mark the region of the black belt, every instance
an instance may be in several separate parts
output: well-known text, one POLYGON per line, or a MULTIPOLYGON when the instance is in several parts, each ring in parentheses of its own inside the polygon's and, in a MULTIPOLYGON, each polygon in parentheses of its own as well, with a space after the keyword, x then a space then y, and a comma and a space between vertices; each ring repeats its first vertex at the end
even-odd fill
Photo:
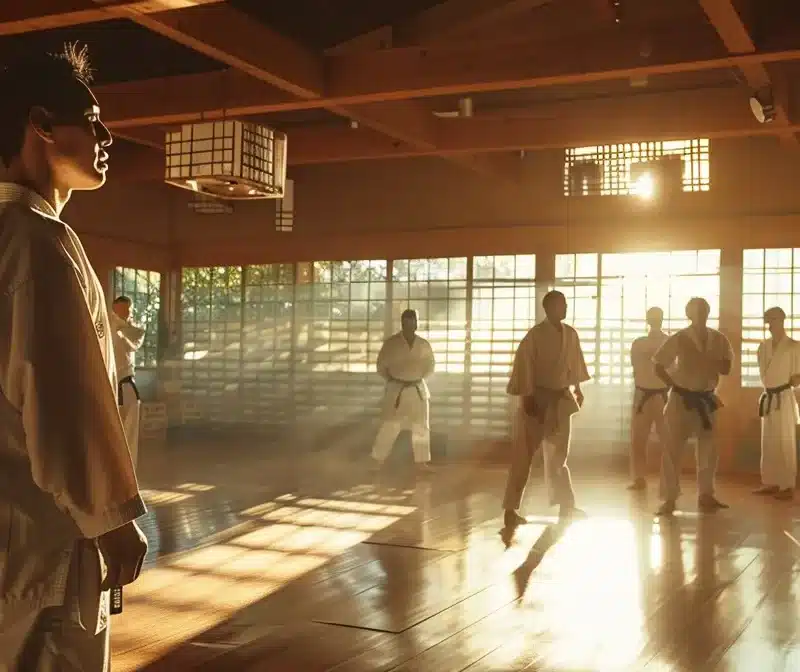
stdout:
POLYGON ((541 424, 545 424, 547 412, 552 406, 557 406, 561 399, 564 399, 569 392, 569 388, 564 388, 556 389, 540 387, 536 386, 536 391, 543 393, 544 399, 544 403, 540 405, 538 402, 541 395, 533 394, 537 402, 535 419, 541 424))
POLYGON ((636 390, 642 393, 642 398, 636 406, 636 414, 642 413, 645 404, 652 398, 658 395, 662 397, 665 404, 667 400, 668 388, 645 388, 636 386, 636 390))
POLYGON ((759 417, 765 417, 772 409, 773 398, 776 403, 775 410, 780 410, 781 404, 780 394, 785 391, 792 389, 792 385, 788 383, 778 387, 766 388, 759 398, 759 417))
POLYGON ((420 386, 423 380, 407 381, 391 378, 390 381, 401 385, 401 389, 399 391, 395 400, 394 407, 396 410, 399 406, 401 397, 404 391, 412 387, 416 389, 420 400, 424 401, 424 399, 420 386))
POLYGON ((118 405, 121 406, 123 405, 123 384, 127 383, 130 384, 134 391, 137 401, 141 401, 141 398, 133 376, 126 376, 118 381, 118 405))
POLYGON ((712 426, 710 414, 714 412, 719 408, 719 404, 714 395, 713 390, 709 391, 698 391, 690 390, 673 385, 672 390, 681 397, 686 409, 692 411, 696 411, 700 417, 704 430, 711 430, 712 426))

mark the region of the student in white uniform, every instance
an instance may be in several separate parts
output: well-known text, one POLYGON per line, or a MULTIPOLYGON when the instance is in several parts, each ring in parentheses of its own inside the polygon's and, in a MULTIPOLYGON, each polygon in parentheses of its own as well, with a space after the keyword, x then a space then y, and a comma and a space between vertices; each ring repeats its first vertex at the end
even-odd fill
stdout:
POLYGON ((112 312, 110 316, 114 342, 114 349, 118 382, 118 403, 122 421, 134 465, 137 465, 140 409, 140 396, 135 380, 135 354, 143 344, 146 331, 131 322, 131 299, 126 296, 117 296, 112 305, 112 312))
POLYGON ((657 515, 670 515, 674 512, 680 492, 680 469, 686 443, 693 436, 697 438, 696 461, 697 466, 698 506, 702 512, 711 512, 728 507, 715 498, 715 479, 718 462, 718 451, 715 440, 716 411, 722 406, 715 392, 721 375, 729 375, 732 366, 733 352, 729 341, 722 333, 706 326, 711 307, 705 299, 694 297, 686 305, 686 315, 691 325, 671 335, 653 357, 658 376, 670 389, 668 401, 664 411, 667 441, 662 452, 661 477, 661 494, 664 501, 657 515))
POLYGON ((435 371, 435 357, 429 342, 416 334, 417 326, 417 313, 409 308, 401 316, 401 330, 385 341, 378 355, 377 370, 386 383, 382 407, 382 423, 375 439, 372 451, 373 466, 378 469, 388 457, 399 433, 405 429, 410 429, 414 462, 419 470, 426 471, 430 469, 430 395, 426 380, 435 371))
POLYGON ((86 53, 66 48, 62 55, 39 55, 0 72, 0 159, 0 404, 0 670, 7 672, 100 672, 109 669, 108 632, 108 587, 131 583, 138 576, 148 545, 134 521, 145 512, 117 406, 115 369, 111 332, 103 290, 74 231, 59 218, 73 190, 93 190, 104 184, 111 136, 100 120, 99 105, 89 88, 86 53))
POLYGON ((513 528, 528 521, 518 513, 530 474, 533 457, 543 442, 545 475, 551 505, 560 505, 560 518, 568 519, 583 513, 576 508, 570 472, 567 462, 569 455, 572 417, 583 405, 584 397, 580 385, 590 379, 577 333, 574 328, 563 323, 567 312, 567 303, 563 292, 551 291, 542 298, 546 319, 534 326, 521 341, 515 355, 507 393, 520 399, 512 423, 512 459, 504 499, 504 523, 507 528, 513 528))
POLYGON ((631 448, 630 463, 632 482, 628 489, 635 491, 644 490, 647 485, 647 446, 651 431, 654 427, 663 448, 664 440, 664 426, 663 413, 667 398, 668 389, 657 375, 652 359, 656 352, 668 338, 662 330, 663 314, 662 308, 652 307, 646 312, 646 321, 649 328, 648 334, 634 340, 630 353, 635 388, 631 422, 631 448))
POLYGON ((778 306, 765 311, 764 318, 772 337, 760 343, 758 350, 758 361, 761 380, 764 390, 759 401, 759 415, 761 419, 761 473, 762 487, 756 490, 756 494, 771 495, 780 500, 792 500, 797 478, 797 443, 796 428, 800 418, 794 389, 800 384, 800 343, 790 338, 785 331, 785 312, 778 306))

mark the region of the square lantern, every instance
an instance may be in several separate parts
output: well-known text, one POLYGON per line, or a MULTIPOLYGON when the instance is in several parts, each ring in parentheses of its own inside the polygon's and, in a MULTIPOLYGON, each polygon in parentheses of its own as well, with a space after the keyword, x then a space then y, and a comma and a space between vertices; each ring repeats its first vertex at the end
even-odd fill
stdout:
POLYGON ((224 199, 237 199, 242 200, 283 198, 285 189, 287 140, 285 134, 258 124, 233 120, 225 120, 182 125, 181 130, 166 133, 165 151, 166 159, 165 182, 178 187, 224 199))

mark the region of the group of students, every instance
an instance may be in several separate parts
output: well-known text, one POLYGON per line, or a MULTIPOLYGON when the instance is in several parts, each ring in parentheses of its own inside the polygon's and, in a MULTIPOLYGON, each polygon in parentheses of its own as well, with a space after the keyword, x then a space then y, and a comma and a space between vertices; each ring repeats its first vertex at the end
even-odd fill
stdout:
MULTIPOLYGON (((129 324, 130 301, 120 296, 110 317, 101 285, 75 232, 60 218, 73 190, 96 190, 105 183, 112 137, 100 118, 100 107, 90 88, 90 69, 86 51, 67 47, 62 53, 35 55, 0 73, 0 244, 0 672, 103 672, 109 668, 109 589, 129 584, 138 578, 148 546, 135 520, 146 512, 135 474, 136 442, 132 407, 138 411, 138 394, 132 376, 132 354, 144 334, 129 324)), ((634 488, 644 486, 644 445, 653 423, 662 428, 662 515, 673 512, 679 493, 679 464, 687 438, 696 435, 700 509, 710 511, 726 507, 715 498, 717 383, 731 368, 733 354, 727 338, 706 326, 709 309, 704 299, 692 299, 686 307, 691 325, 668 337, 660 333, 660 312, 650 311, 651 335, 635 345, 634 488)), ((550 499, 565 520, 579 516, 568 465, 571 419, 584 403, 580 385, 589 379, 577 332, 563 323, 567 308, 565 296, 555 290, 544 297, 545 320, 533 327, 518 346, 507 392, 521 400, 513 421, 513 457, 504 499, 505 523, 512 527, 525 522, 519 511, 534 453, 544 444, 545 471, 550 499)), ((386 382, 382 424, 372 452, 377 467, 384 461, 399 430, 411 428, 415 462, 424 470, 430 462, 428 377, 436 367, 430 343, 416 335, 416 313, 403 314, 403 330, 383 345, 377 367, 386 382)), ((772 309, 764 316, 773 336, 759 348, 759 364, 765 389, 761 404, 763 453, 761 493, 790 498, 796 477, 795 429, 798 412, 792 389, 800 383, 798 345, 783 332, 784 311, 772 309)))
MULTIPOLYGON (((647 444, 654 428, 662 445, 659 516, 674 514, 680 493, 680 471, 686 443, 693 437, 697 441, 696 458, 698 507, 703 513, 729 508, 715 496, 715 479, 718 465, 717 410, 723 405, 716 392, 721 377, 730 374, 734 356, 729 340, 721 332, 707 326, 711 307, 704 298, 694 297, 685 305, 689 326, 669 336, 662 331, 663 311, 655 306, 646 312, 649 333, 633 342, 630 354, 635 384, 631 425, 631 491, 647 488, 647 444)), ((543 448, 545 478, 550 504, 560 506, 559 517, 565 521, 585 514, 577 506, 568 463, 573 416, 585 402, 581 385, 590 379, 577 331, 563 322, 567 313, 566 296, 553 290, 542 299, 546 318, 529 330, 516 349, 507 393, 519 400, 512 423, 512 459, 503 501, 505 527, 513 528, 526 522, 519 512, 536 451, 543 448)), ((797 474, 796 425, 800 419, 794 390, 800 383, 800 344, 785 334, 785 312, 777 307, 768 309, 763 317, 772 335, 758 346, 758 362, 764 390, 759 403, 762 431, 761 487, 755 492, 785 500, 792 499, 797 474)), ((411 429, 415 464, 424 469, 429 463, 429 394, 425 378, 434 372, 435 362, 431 344, 416 335, 417 320, 414 311, 404 311, 401 331, 386 341, 378 356, 378 371, 386 381, 381 425, 371 455, 377 468, 386 458, 400 429, 411 429)))

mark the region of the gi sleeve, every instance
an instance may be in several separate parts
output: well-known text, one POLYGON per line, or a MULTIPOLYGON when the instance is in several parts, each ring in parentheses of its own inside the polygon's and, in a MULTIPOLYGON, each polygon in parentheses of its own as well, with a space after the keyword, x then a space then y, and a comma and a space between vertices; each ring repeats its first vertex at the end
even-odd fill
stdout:
POLYGON ((511 374, 507 388, 507 394, 514 396, 532 396, 535 391, 535 349, 533 339, 530 332, 520 343, 516 351, 513 362, 511 374))
POLYGON ((653 364, 662 366, 665 370, 672 366, 678 356, 679 348, 679 337, 682 332, 676 332, 668 337, 667 339, 654 354, 652 360, 653 364))
POLYGON ((70 515, 86 538, 94 538, 134 520, 147 511, 139 492, 134 469, 118 411, 116 393, 112 387, 97 332, 107 324, 105 320, 95 325, 83 289, 89 281, 71 259, 60 239, 43 237, 28 244, 23 263, 28 266, 27 280, 2 299, 9 303, 3 312, 10 316, 11 348, 6 358, 0 358, 0 383, 5 395, 17 405, 21 416, 33 479, 39 488, 53 496, 57 504, 70 515))
POLYGON ((573 385, 578 385, 581 383, 589 381, 591 378, 587 368, 578 333, 573 328, 572 333, 574 338, 573 343, 573 356, 574 368, 570 371, 573 385))

